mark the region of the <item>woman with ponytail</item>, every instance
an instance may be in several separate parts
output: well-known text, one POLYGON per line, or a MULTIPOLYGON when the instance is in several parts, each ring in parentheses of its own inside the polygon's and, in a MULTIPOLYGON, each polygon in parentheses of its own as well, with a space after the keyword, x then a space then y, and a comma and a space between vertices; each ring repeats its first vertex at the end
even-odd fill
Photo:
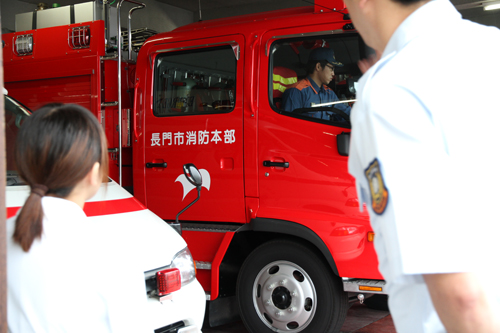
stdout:
POLYGON ((103 180, 107 179, 108 161, 106 139, 102 129, 96 118, 85 108, 75 105, 59 105, 45 106, 32 114, 20 128, 16 143, 15 161, 20 176, 31 189, 31 193, 17 215, 7 221, 8 281, 8 322, 10 332, 142 332, 138 319, 139 313, 131 314, 131 308, 140 311, 140 301, 145 301, 144 280, 139 274, 128 274, 120 280, 127 280, 129 290, 122 290, 123 284, 113 281, 117 271, 109 271, 111 266, 107 259, 106 246, 99 240, 99 229, 89 222, 83 210, 85 201, 95 195, 103 180))
POLYGON ((34 240, 41 237, 43 229, 42 221, 43 217, 42 198, 62 198, 74 202, 83 209, 84 202, 96 193, 103 179, 107 178, 108 162, 106 140, 100 125, 95 117, 87 110, 77 105, 51 105, 37 111, 25 121, 18 134, 16 145, 15 163, 19 174, 31 188, 31 193, 16 220, 14 239, 26 253, 30 249, 34 240))

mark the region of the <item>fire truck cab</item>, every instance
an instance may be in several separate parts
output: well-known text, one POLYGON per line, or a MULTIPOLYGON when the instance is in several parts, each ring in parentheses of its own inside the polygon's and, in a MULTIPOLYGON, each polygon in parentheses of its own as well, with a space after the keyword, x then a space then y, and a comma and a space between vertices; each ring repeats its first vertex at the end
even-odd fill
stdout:
POLYGON ((333 48, 336 59, 345 65, 335 68, 335 79, 330 85, 340 99, 351 105, 355 97, 355 83, 361 74, 356 63, 369 52, 342 7, 321 6, 314 6, 194 23, 148 39, 138 54, 136 74, 133 176, 135 196, 164 219, 171 220, 183 202, 176 197, 176 191, 183 191, 186 200, 196 195, 177 182, 180 165, 188 160, 202 169, 205 183, 198 206, 184 215, 183 235, 193 252, 199 271, 198 277, 208 295, 211 325, 223 320, 220 309, 234 309, 233 302, 238 302, 241 317, 250 332, 285 331, 325 332, 338 331, 344 321, 349 297, 354 298, 360 293, 383 292, 383 283, 372 241, 373 234, 366 213, 360 213, 354 180, 347 172, 347 145, 350 122, 336 116, 342 115, 330 105, 286 111, 283 107, 282 93, 295 82, 306 77, 306 65, 309 53, 317 47, 333 48), (311 110, 331 116, 310 117, 311 110))

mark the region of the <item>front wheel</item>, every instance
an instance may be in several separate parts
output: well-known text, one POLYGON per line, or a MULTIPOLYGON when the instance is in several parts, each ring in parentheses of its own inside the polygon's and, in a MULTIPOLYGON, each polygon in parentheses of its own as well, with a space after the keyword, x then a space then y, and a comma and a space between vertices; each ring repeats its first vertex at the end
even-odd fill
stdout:
POLYGON ((331 333, 339 331, 345 319, 348 306, 347 294, 343 292, 341 279, 333 274, 330 269, 316 253, 300 243, 286 240, 277 240, 263 244, 253 251, 244 262, 238 277, 237 291, 241 317, 247 329, 252 333, 275 332, 320 332, 331 333))

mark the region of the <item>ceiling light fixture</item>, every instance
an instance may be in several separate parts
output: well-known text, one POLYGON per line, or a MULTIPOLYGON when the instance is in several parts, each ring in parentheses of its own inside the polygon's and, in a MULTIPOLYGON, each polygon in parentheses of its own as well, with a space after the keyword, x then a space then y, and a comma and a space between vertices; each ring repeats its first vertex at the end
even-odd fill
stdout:
POLYGON ((484 7, 484 11, 486 11, 500 9, 500 3, 494 3, 496 4, 487 5, 484 7))
POLYGON ((455 8, 460 11, 463 10, 475 8, 482 8, 485 10, 489 10, 498 9, 497 5, 500 5, 500 1, 498 0, 483 0, 479 1, 471 2, 460 4, 455 5, 455 8))

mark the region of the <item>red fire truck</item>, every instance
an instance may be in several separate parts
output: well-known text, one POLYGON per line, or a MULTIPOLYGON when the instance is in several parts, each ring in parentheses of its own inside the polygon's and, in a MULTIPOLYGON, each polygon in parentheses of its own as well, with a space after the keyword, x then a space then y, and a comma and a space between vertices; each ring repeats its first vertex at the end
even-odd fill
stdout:
MULTIPOLYGON (((193 23, 149 38, 142 45, 135 61, 122 60, 121 38, 117 40, 118 55, 111 47, 106 21, 97 20, 15 32, 3 36, 5 85, 11 95, 33 110, 48 102, 78 103, 88 108, 100 119, 108 137, 111 159, 115 162, 110 171, 112 177, 131 190, 136 198, 167 222, 174 221, 177 212, 196 196, 193 186, 183 181, 182 165, 193 162, 200 170, 204 181, 199 202, 183 215, 182 233, 196 261, 199 279, 207 295, 210 325, 216 325, 224 322, 238 311, 250 332, 335 332, 341 328, 350 301, 385 291, 373 245, 373 234, 366 212, 360 212, 354 180, 346 171, 350 123, 337 117, 310 117, 308 108, 290 112, 283 110, 282 96, 287 87, 306 76, 306 64, 309 53, 317 47, 333 48, 336 59, 345 65, 335 68, 336 77, 330 84, 343 104, 355 101, 356 80, 361 74, 356 63, 369 51, 352 25, 342 0, 318 0, 312 6, 193 23)), ((332 105, 314 105, 314 112, 332 112, 332 105)))

